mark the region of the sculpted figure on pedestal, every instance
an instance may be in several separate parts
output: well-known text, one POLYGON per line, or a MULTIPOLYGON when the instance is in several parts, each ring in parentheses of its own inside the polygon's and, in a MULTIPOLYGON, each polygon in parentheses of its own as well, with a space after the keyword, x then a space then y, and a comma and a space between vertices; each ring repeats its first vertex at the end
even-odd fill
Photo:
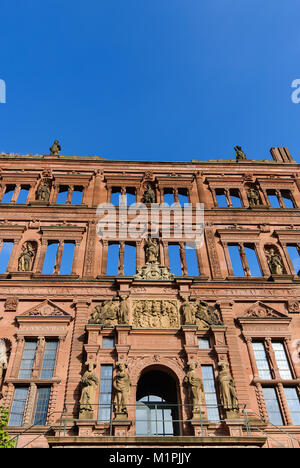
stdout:
POLYGON ((227 362, 219 362, 218 365, 219 369, 218 380, 219 387, 220 397, 221 402, 225 410, 234 410, 238 408, 238 401, 235 388, 234 381, 229 370, 227 362))
POLYGON ((124 362, 117 362, 116 365, 117 372, 113 380, 113 385, 114 395, 113 402, 115 406, 115 419, 128 419, 128 409, 127 407, 129 403, 131 386, 131 382, 129 374, 127 371, 128 365, 124 362))
POLYGON ((150 184, 149 183, 146 187, 145 191, 143 195, 142 202, 145 203, 155 203, 156 201, 156 197, 155 192, 150 184))
POLYGON ((192 324, 194 325, 196 320, 195 317, 195 307, 189 302, 188 298, 184 297, 183 300, 184 301, 181 307, 181 311, 183 315, 184 324, 190 325, 192 324))
POLYGON ((61 147, 58 141, 59 140, 55 140, 53 144, 50 148, 50 154, 53 155, 58 155, 61 149, 61 147))
POLYGON ((247 197, 249 202, 250 207, 260 206, 260 197, 258 191, 254 188, 250 188, 247 193, 247 197))
POLYGON ((96 367, 96 363, 90 362, 88 364, 88 370, 84 374, 81 380, 82 388, 81 397, 79 402, 80 406, 79 418, 84 419, 90 419, 93 417, 93 413, 95 401, 95 395, 98 384, 98 380, 97 376, 93 373, 93 369, 96 367))
POLYGON ((236 152, 236 158, 237 162, 239 160, 246 160, 246 156, 244 152, 243 151, 241 146, 236 145, 234 148, 236 152))
POLYGON ((22 252, 18 260, 18 271, 26 272, 31 271, 32 271, 32 268, 34 261, 36 253, 36 249, 33 243, 29 241, 22 246, 22 252))
POLYGON ((187 363, 188 368, 188 372, 184 378, 184 382, 188 387, 189 402, 192 406, 192 411, 193 417, 197 416, 201 411, 201 407, 203 400, 203 383, 200 377, 196 371, 197 363, 193 361, 187 363))
POLYGON ((0 339, 0 389, 1 387, 3 382, 4 372, 7 368, 8 362, 7 349, 6 344, 4 339, 0 339))
POLYGON ((41 201, 47 203, 49 202, 51 189, 50 182, 48 179, 42 179, 42 180, 39 185, 37 190, 37 194, 36 197, 38 201, 41 201))
POLYGON ((282 275, 284 273, 283 262, 281 256, 277 253, 276 252, 274 248, 270 248, 267 252, 267 260, 272 274, 282 275))
POLYGON ((156 239, 148 238, 145 244, 145 251, 146 259, 146 263, 149 263, 158 262, 159 251, 159 247, 158 243, 156 239))

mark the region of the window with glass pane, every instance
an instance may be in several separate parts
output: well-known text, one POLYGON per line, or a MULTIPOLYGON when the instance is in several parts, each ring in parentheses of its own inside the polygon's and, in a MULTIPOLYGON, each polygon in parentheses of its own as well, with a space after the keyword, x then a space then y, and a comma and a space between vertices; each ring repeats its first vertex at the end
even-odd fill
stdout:
POLYGON ((102 348, 105 349, 113 348, 114 346, 114 338, 112 337, 103 337, 102 340, 102 348))
POLYGON ((9 422, 8 425, 11 426, 22 426, 27 398, 28 392, 28 387, 17 387, 15 390, 14 398, 10 414, 9 422))
POLYGON ((207 416, 209 421, 219 421, 219 413, 217 397, 213 368, 214 366, 206 365, 201 366, 202 372, 204 392, 207 412, 207 416))
POLYGON ((210 342, 208 338, 198 338, 198 345, 199 349, 210 349, 210 342))
POLYGON ((142 435, 167 436, 173 436, 174 432, 172 412, 173 407, 166 402, 162 397, 155 395, 147 395, 138 401, 136 409, 136 434, 140 436, 142 435))
POLYGON ((291 372, 289 364, 284 346, 282 342, 278 342, 272 341, 272 344, 277 364, 279 370, 280 376, 283 379, 291 379, 293 378, 291 372))
POLYGON ((300 407, 299 396, 298 396, 296 388, 289 388, 285 387, 284 390, 291 417, 294 425, 300 425, 300 407))
POLYGON ((35 412, 34 417, 34 423, 32 424, 42 426, 46 425, 48 409, 51 389, 50 387, 40 387, 37 392, 37 396, 35 412))
POLYGON ((98 421, 103 422, 109 422, 111 418, 111 409, 112 391, 113 365, 101 365, 100 385, 99 406, 98 417, 98 421))
POLYGON ((51 341, 47 341, 45 347, 41 373, 41 378, 44 379, 48 379, 52 378, 56 360, 57 348, 58 342, 55 340, 51 341))
POLYGON ((262 379, 268 379, 268 380, 272 379, 272 377, 269 364, 266 353, 264 345, 262 342, 253 342, 252 344, 257 367, 259 375, 262 379))
POLYGON ((279 405, 275 388, 271 388, 265 387, 263 390, 264 397, 267 410, 270 423, 276 425, 283 425, 283 421, 279 405))
POLYGON ((36 341, 25 341, 25 342, 22 359, 19 371, 19 375, 18 378, 21 379, 30 379, 31 377, 35 358, 37 343, 36 341))

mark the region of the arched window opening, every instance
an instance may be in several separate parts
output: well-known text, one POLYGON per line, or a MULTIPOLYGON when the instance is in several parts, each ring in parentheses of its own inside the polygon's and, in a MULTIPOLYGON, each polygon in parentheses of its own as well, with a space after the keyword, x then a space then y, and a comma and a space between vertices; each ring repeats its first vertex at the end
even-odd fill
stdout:
POLYGON ((179 416, 176 384, 172 377, 161 371, 149 371, 141 376, 137 389, 136 426, 136 436, 176 436, 180 435, 179 421, 178 423, 179 416))

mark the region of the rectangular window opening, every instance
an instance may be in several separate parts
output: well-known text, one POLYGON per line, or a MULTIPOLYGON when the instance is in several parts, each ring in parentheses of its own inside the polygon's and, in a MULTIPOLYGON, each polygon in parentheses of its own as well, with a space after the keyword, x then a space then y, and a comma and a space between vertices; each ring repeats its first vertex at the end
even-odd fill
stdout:
POLYGON ((170 244, 168 245, 169 259, 170 269, 172 273, 176 276, 182 276, 182 271, 180 253, 180 248, 178 244, 170 244))

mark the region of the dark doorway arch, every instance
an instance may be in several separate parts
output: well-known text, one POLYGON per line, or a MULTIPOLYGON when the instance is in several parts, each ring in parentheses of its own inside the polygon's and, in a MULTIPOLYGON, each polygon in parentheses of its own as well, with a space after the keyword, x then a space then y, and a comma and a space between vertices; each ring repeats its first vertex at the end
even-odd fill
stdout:
POLYGON ((179 417, 177 389, 176 383, 173 377, 167 373, 161 370, 155 370, 151 369, 143 373, 140 378, 137 386, 136 405, 136 436, 171 436, 180 435, 180 426, 178 421, 179 417))

